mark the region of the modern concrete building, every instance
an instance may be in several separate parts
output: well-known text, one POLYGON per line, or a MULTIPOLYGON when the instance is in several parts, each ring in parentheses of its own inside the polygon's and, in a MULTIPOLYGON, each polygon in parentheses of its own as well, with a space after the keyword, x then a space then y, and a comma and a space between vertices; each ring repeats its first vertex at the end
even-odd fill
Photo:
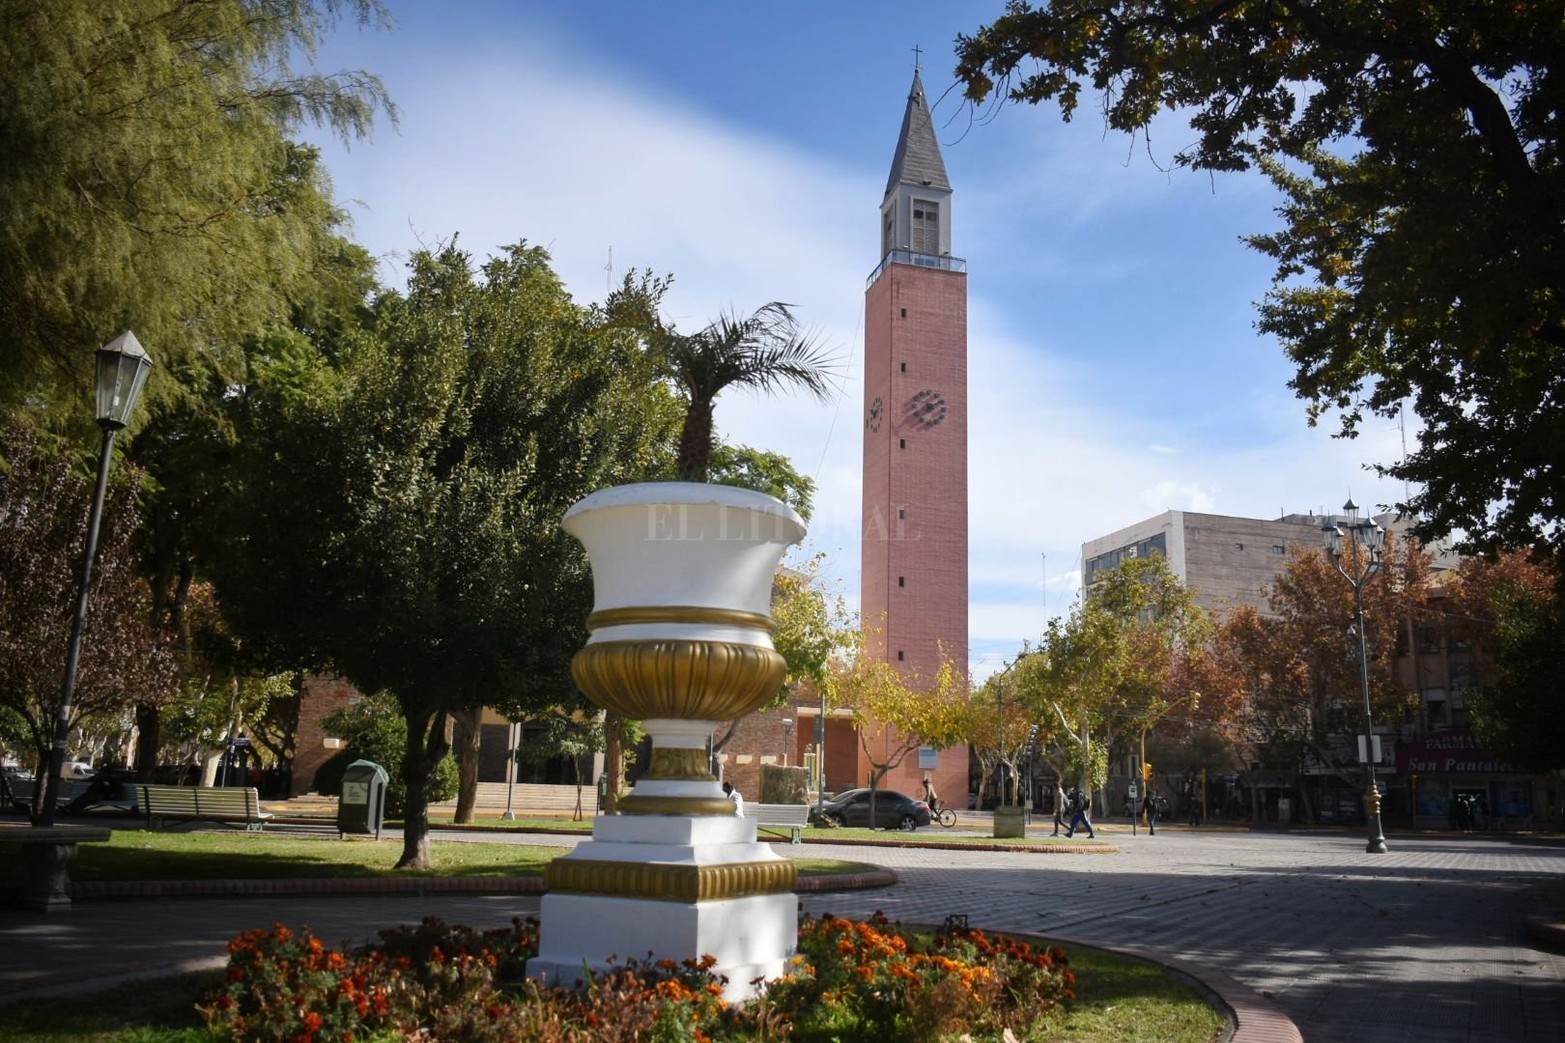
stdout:
MULTIPOLYGON (((1297 543, 1311 549, 1323 547, 1322 528, 1328 524, 1346 522, 1346 515, 1287 514, 1275 519, 1259 519, 1171 510, 1082 544, 1082 585, 1089 592, 1100 576, 1128 559, 1155 554, 1167 559, 1175 575, 1192 591, 1199 606, 1217 612, 1233 605, 1247 604, 1264 611, 1267 607, 1264 593, 1285 565, 1290 548, 1297 543)), ((1375 522, 1392 532, 1405 533, 1411 523, 1394 514, 1374 515, 1375 522)), ((1457 559, 1444 545, 1435 545, 1433 568, 1438 571, 1454 567, 1457 559)))
POLYGON ((1194 593, 1198 604, 1209 610, 1220 610, 1232 604, 1247 604, 1265 610, 1263 591, 1283 568, 1290 548, 1294 543, 1314 548, 1322 545, 1321 529, 1328 519, 1316 514, 1289 514, 1273 520, 1247 518, 1171 510, 1082 544, 1083 589, 1090 591, 1101 575, 1129 559, 1151 555, 1166 557, 1175 575, 1194 593))

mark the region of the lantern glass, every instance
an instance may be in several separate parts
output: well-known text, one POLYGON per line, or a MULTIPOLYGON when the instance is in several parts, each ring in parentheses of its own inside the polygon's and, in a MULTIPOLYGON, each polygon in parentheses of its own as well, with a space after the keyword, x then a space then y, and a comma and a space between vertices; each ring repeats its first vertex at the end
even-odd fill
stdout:
POLYGON ((115 429, 122 428, 128 424, 152 365, 152 360, 131 331, 127 330, 97 351, 97 417, 101 425, 115 429))

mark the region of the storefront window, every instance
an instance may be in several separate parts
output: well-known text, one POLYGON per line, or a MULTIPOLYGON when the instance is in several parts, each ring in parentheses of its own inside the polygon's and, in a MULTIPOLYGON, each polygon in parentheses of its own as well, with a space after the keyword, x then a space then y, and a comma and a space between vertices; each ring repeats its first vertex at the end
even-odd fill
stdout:
POLYGON ((1529 818, 1534 812, 1532 785, 1529 780, 1492 782, 1490 786, 1490 802, 1492 814, 1504 818, 1529 818))
POLYGON ((1417 815, 1445 818, 1449 815, 1449 788, 1446 782, 1439 780, 1420 780, 1417 791, 1417 815))

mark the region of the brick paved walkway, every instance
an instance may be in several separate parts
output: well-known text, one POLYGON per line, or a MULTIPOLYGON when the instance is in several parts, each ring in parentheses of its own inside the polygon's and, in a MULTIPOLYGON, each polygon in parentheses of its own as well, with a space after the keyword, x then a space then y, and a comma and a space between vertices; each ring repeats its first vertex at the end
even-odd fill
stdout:
POLYGON ((1565 956, 1532 948, 1522 933, 1522 916, 1540 904, 1565 910, 1565 845, 1468 837, 1395 837, 1388 855, 1368 855, 1362 838, 1340 834, 1221 834, 1163 829, 1156 837, 1108 833, 1122 854, 1107 859, 996 853, 955 864, 948 851, 878 850, 875 859, 897 870, 903 883, 891 891, 805 897, 807 908, 856 916, 878 908, 897 919, 938 919, 948 912, 965 913, 976 926, 1031 930, 1105 944, 1134 946, 1219 969, 1276 1001, 1311 1043, 1472 1043, 1565 1040, 1565 956))

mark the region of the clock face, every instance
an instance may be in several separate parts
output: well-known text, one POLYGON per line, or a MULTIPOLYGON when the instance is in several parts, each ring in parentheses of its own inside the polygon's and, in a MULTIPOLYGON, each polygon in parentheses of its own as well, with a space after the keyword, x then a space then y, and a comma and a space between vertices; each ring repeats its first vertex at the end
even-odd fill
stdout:
POLYGON ((868 428, 872 432, 878 432, 881 426, 884 410, 883 401, 878 395, 870 406, 866 423, 868 428))
POLYGON ((910 399, 906 411, 908 421, 916 426, 924 428, 932 428, 944 422, 948 414, 948 406, 942 394, 929 388, 918 392, 910 399))

